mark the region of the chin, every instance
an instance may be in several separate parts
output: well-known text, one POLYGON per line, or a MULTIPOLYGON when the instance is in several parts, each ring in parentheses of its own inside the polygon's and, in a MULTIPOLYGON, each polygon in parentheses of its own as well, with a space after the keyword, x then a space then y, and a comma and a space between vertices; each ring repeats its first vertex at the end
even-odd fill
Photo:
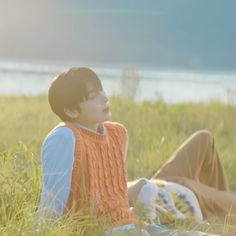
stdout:
POLYGON ((111 117, 108 118, 103 120, 103 122, 110 121, 111 121, 111 117))
POLYGON ((103 121, 103 122, 107 121, 111 121, 111 116, 106 117, 103 121))
POLYGON ((112 117, 112 116, 111 112, 108 117, 109 122, 110 121, 112 117))

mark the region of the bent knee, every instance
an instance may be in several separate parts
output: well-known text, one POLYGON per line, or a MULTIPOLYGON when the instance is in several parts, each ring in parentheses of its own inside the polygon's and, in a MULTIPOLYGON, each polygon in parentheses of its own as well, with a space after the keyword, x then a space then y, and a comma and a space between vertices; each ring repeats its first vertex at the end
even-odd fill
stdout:
POLYGON ((207 142, 208 141, 212 141, 214 138, 212 133, 208 130, 202 129, 204 130, 199 130, 193 134, 195 135, 195 136, 200 139, 207 142))

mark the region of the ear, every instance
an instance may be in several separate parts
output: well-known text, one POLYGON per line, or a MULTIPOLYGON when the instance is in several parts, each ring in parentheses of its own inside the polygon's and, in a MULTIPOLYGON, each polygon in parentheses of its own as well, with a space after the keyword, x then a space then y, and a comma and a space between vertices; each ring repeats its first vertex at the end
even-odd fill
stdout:
POLYGON ((64 113, 68 116, 73 119, 78 118, 78 116, 81 114, 76 110, 72 110, 65 108, 64 109, 64 113))

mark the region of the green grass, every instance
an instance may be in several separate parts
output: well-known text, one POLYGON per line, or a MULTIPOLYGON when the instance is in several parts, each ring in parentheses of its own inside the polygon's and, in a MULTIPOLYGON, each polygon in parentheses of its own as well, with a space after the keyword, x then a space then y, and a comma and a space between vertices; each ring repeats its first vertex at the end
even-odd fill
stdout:
MULTIPOLYGON (((128 179, 130 180, 141 177, 151 177, 159 167, 190 134, 200 129, 208 129, 213 133, 216 139, 216 145, 218 149, 232 189, 236 190, 236 170, 235 172, 236 160, 235 156, 236 150, 236 127, 235 123, 236 115, 236 108, 216 102, 202 103, 191 103, 170 105, 159 101, 134 103, 136 102, 122 100, 118 96, 111 99, 113 120, 122 123, 127 127, 129 134, 129 149, 127 159, 128 179)), ((2 96, 0 99, 0 108, 1 112, 0 121, 0 229, 0 235, 32 235, 34 231, 33 225, 34 219, 34 213, 37 207, 41 186, 40 148, 43 140, 52 127, 60 121, 50 110, 46 96, 30 97, 19 96, 13 97, 6 97, 2 96)), ((90 233, 96 227, 97 223, 88 219, 86 222, 75 222, 69 219, 66 219, 46 228, 39 227, 38 232, 39 235, 70 235, 75 234, 74 226, 77 225, 77 235, 83 235, 87 225, 90 233)))

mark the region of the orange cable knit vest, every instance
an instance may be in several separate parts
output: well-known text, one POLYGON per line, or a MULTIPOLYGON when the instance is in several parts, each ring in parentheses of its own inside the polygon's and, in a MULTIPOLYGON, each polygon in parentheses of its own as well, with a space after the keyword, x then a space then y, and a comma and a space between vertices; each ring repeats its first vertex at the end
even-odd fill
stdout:
POLYGON ((104 122, 104 126, 106 127, 106 134, 98 134, 85 129, 83 129, 70 122, 66 122, 65 125, 72 129, 76 138, 75 153, 72 174, 71 189, 64 213, 73 213, 81 215, 86 214, 85 211, 88 210, 90 214, 94 214, 103 219, 109 218, 114 226, 115 225, 133 223, 138 223, 133 213, 129 207, 128 199, 127 184, 124 158, 125 152, 124 148, 127 137, 126 129, 120 124, 112 122, 104 122))

